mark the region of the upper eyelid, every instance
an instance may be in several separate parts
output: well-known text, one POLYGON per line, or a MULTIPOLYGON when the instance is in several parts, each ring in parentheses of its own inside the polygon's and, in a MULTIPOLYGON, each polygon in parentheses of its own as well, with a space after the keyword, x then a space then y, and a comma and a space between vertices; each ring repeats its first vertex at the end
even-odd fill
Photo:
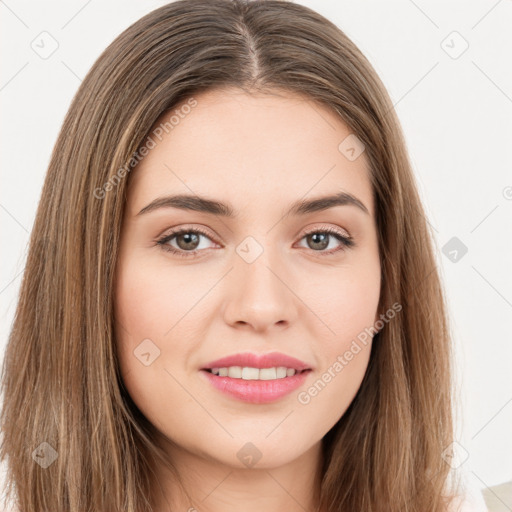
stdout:
MULTIPOLYGON (((215 241, 216 236, 208 233, 209 229, 204 227, 190 226, 186 226, 182 227, 172 228, 170 233, 156 237, 160 240, 169 237, 176 236, 177 234, 197 231, 199 235, 203 235, 212 239, 215 241)), ((301 229, 296 236, 302 233, 301 239, 306 236, 312 232, 321 232, 324 230, 333 230, 337 232, 342 236, 348 238, 352 238, 351 234, 347 229, 336 226, 312 226, 314 227, 301 229)))
MULTIPOLYGON (((295 239, 297 236, 299 241, 310 234, 318 232, 328 232, 329 235, 336 237, 336 235, 340 236, 342 239, 338 241, 342 244, 344 239, 346 239, 345 245, 349 247, 354 246, 354 240, 351 234, 344 228, 329 226, 314 226, 310 228, 304 228, 304 230, 300 231, 301 235, 295 235, 295 239), (340 232, 340 230, 344 231, 345 233, 340 232)), ((217 241, 217 237, 209 235, 207 228, 199 228, 194 226, 190 227, 185 225, 184 227, 175 228, 168 234, 157 237, 157 241, 160 243, 166 243, 173 239, 180 234, 191 232, 196 232, 200 236, 204 236, 210 239, 213 243, 222 245, 222 243, 217 241)), ((184 251, 187 252, 194 252, 192 251, 184 251)))

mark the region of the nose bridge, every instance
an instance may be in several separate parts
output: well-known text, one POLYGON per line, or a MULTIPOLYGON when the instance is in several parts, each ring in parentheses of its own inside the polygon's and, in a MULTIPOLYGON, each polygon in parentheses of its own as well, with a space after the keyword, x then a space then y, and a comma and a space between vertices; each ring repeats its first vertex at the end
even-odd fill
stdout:
POLYGON ((239 322, 249 323, 260 328, 284 321, 290 322, 294 317, 294 296, 285 283, 288 281, 288 274, 277 244, 271 244, 272 236, 258 237, 248 236, 239 243, 235 250, 234 267, 230 277, 232 288, 228 294, 227 319, 230 323, 239 322))

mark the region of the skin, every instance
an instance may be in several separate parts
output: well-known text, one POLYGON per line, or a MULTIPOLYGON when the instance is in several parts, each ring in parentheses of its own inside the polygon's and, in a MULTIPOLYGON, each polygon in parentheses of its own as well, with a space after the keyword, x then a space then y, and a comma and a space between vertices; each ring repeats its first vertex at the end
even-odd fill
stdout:
POLYGON ((158 465, 155 469, 155 510, 239 511, 242 504, 245 511, 314 511, 318 505, 321 439, 343 415, 361 385, 369 360, 371 341, 306 404, 298 402, 298 393, 311 387, 361 333, 379 319, 380 267, 373 199, 365 152, 351 162, 337 148, 352 131, 330 110, 294 93, 247 94, 237 89, 223 89, 196 95, 197 105, 142 159, 130 176, 116 275, 115 304, 117 346, 124 383, 135 404, 158 430, 158 442, 165 448, 186 484, 190 498, 180 493, 171 474, 158 465), (271 404, 249 404, 230 397, 213 388, 199 372, 207 362, 243 351, 258 353, 283 352, 308 363, 313 369, 300 389, 271 404), (230 203, 240 214, 232 219, 206 213, 167 207, 136 215, 155 198, 178 193, 195 194, 230 203), (282 216, 293 201, 329 195, 343 191, 354 195, 366 206, 368 214, 350 204, 300 216, 282 216), (177 227, 206 229, 195 246, 181 235, 166 244, 182 252, 198 250, 196 255, 181 257, 165 251, 156 241, 177 227), (303 234, 313 229, 316 234, 329 227, 353 238, 355 246, 347 249, 334 237, 329 235, 327 248, 303 234), (248 264, 235 250, 250 235, 264 250, 254 262, 248 264), (147 338, 160 350, 160 355, 146 367, 133 352, 147 338), (258 449, 262 457, 254 467, 246 466, 236 455, 249 441, 258 449))

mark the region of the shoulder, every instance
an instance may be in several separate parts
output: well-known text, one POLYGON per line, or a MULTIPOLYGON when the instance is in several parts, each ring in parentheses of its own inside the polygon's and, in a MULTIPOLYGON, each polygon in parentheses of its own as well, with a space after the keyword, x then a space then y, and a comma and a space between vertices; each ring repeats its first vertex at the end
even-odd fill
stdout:
POLYGON ((452 506, 450 507, 449 512, 489 512, 482 497, 481 500, 476 500, 463 496, 458 498, 452 502, 452 506))
POLYGON ((464 483, 461 493, 454 499, 448 512, 489 512, 485 503, 482 492, 472 479, 466 477, 464 483))

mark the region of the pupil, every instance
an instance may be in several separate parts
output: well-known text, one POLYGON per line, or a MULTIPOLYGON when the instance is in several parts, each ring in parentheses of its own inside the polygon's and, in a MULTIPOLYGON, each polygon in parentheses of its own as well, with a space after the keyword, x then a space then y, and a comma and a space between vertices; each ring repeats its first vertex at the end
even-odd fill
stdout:
POLYGON ((311 237, 309 238, 313 239, 313 243, 320 243, 320 247, 316 247, 322 249, 327 248, 328 244, 328 234, 326 233, 315 233, 309 236, 311 237), (318 237, 323 238, 323 240, 318 240, 318 237))
POLYGON ((199 238, 197 234, 193 233, 186 233, 181 235, 177 237, 178 245, 183 249, 194 249, 197 245, 199 238), (183 245, 180 241, 182 238, 186 241, 183 245), (190 247, 190 244, 194 245, 192 246, 194 247, 190 247))

